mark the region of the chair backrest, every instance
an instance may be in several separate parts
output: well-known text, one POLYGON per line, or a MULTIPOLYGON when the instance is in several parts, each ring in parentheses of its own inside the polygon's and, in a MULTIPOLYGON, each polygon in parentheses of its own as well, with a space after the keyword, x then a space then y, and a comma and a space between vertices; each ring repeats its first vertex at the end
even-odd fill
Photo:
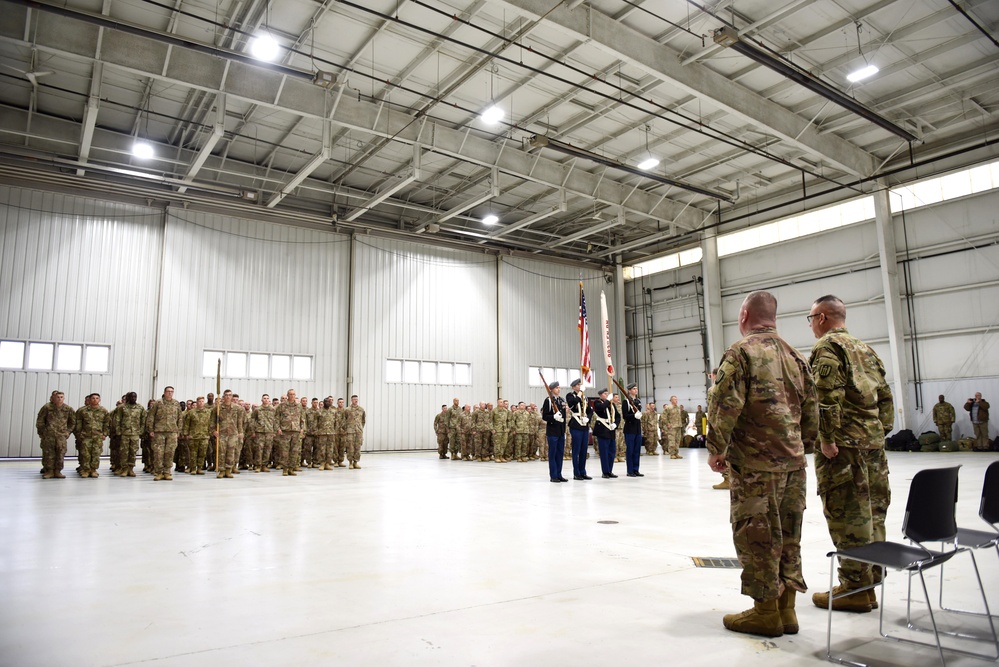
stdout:
POLYGON ((987 467, 983 489, 980 510, 980 514, 981 518, 998 529, 999 519, 999 461, 995 461, 987 467))
POLYGON ((958 482, 958 472, 961 465, 948 468, 941 468, 921 470, 912 478, 903 525, 903 534, 915 543, 951 541, 957 534, 956 509, 958 482))

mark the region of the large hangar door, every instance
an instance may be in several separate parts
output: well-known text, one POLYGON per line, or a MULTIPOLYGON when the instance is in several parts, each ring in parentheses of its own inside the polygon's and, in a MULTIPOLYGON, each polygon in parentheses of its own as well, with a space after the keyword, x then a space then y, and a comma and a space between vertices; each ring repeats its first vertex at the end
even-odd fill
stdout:
POLYGON ((655 334, 652 341, 652 358, 655 380, 656 404, 660 407, 669 400, 671 395, 676 395, 679 402, 693 415, 698 404, 705 406, 705 379, 703 349, 700 328, 672 333, 655 334))

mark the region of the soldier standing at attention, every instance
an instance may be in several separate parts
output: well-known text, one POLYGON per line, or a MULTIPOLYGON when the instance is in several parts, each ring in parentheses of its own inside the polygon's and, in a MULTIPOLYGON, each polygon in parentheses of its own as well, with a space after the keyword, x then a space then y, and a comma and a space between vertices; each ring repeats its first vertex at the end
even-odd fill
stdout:
POLYGON ((724 627, 737 632, 775 637, 798 632, 794 595, 807 589, 801 570, 800 539, 806 491, 806 449, 810 451, 818 434, 819 417, 815 384, 804 358, 776 333, 777 301, 770 293, 760 291, 749 294, 740 308, 739 329, 743 338, 732 345, 723 355, 708 412, 708 464, 715 472, 730 469, 732 537, 742 569, 742 593, 755 599, 753 609, 723 616, 724 627))
POLYGON ((539 459, 547 461, 548 455, 548 448, 546 434, 546 423, 542 420, 536 404, 532 403, 528 407, 528 411, 531 417, 534 428, 534 439, 531 448, 531 459, 539 459))
POLYGON ((705 434, 705 426, 704 422, 706 418, 706 414, 703 410, 701 405, 698 405, 695 417, 695 421, 694 425, 695 429, 695 435, 702 439, 705 434))
POLYGON ((566 397, 566 401, 569 417, 568 425, 570 440, 571 457, 573 470, 573 479, 578 481, 592 479, 586 472, 586 459, 590 433, 589 428, 590 411, 582 390, 582 379, 578 378, 572 381, 570 386, 572 390, 566 397))
POLYGON ((470 404, 465 404, 458 418, 459 428, 458 427, 460 446, 460 451, 462 454, 462 459, 468 461, 474 460, 472 449, 473 446, 472 441, 473 436, 472 433, 473 426, 472 415, 472 408, 470 404))
POLYGON ((336 434, 334 440, 334 452, 333 457, 334 463, 334 467, 344 467, 346 435, 344 399, 338 398, 335 410, 336 416, 336 434))
POLYGON ((624 423, 623 431, 626 446, 625 459, 628 477, 644 477, 639 471, 642 437, 642 420, 641 401, 638 396, 638 390, 636 382, 628 385, 627 394, 624 398, 622 408, 624 423))
POLYGON ((244 432, 245 409, 232 401, 233 396, 231 391, 227 389, 223 392, 221 405, 218 410, 218 424, 216 430, 216 434, 219 450, 219 469, 217 473, 217 478, 232 478, 238 462, 238 450, 239 440, 244 432))
POLYGON ((208 392, 206 399, 206 406, 212 414, 212 427, 211 427, 207 454, 206 458, 207 464, 206 470, 211 471, 215 470, 216 452, 217 442, 214 435, 216 424, 216 415, 215 396, 213 392, 208 392))
POLYGON ((301 433, 305 426, 304 410, 296 398, 296 392, 291 388, 287 394, 287 400, 279 405, 276 411, 278 429, 276 439, 278 444, 275 458, 282 468, 282 476, 296 476, 295 469, 299 462, 301 442, 301 433))
POLYGON ((56 478, 61 479, 65 477, 62 472, 68 437, 74 431, 76 423, 76 416, 74 410, 64 403, 64 393, 59 391, 53 391, 48 402, 39 410, 36 420, 36 430, 40 438, 43 458, 42 475, 44 479, 56 478))
POLYGON ((173 397, 174 389, 171 385, 164 389, 162 399, 154 404, 147 413, 146 427, 152 441, 154 481, 172 480, 172 466, 177 443, 178 434, 181 427, 181 413, 179 403, 173 397))
POLYGON ((437 440, 439 459, 447 459, 447 446, 448 442, 447 425, 447 406, 443 403, 441 411, 435 415, 434 422, 434 432, 437 440))
POLYGON ((508 402, 504 399, 498 399, 497 407, 492 414, 492 425, 494 436, 494 461, 503 463, 512 461, 510 447, 510 436, 511 414, 508 406, 508 402))
POLYGON ((515 450, 514 454, 515 458, 518 462, 525 462, 529 461, 529 450, 530 444, 533 440, 533 423, 525 402, 520 402, 515 408, 513 415, 513 425, 515 444, 515 450))
POLYGON ((269 467, 272 455, 272 450, 277 424, 276 408, 272 405, 269 394, 263 394, 261 398, 261 404, 252 411, 250 419, 255 435, 253 447, 251 453, 250 464, 259 472, 270 472, 269 467))
POLYGON ((315 455, 316 443, 316 420, 319 410, 319 402, 318 398, 312 398, 310 407, 306 409, 306 430, 302 449, 301 464, 306 467, 310 467, 319 468, 319 463, 315 455))
POLYGON ((80 444, 80 477, 86 478, 91 477, 96 479, 99 475, 97 471, 99 465, 104 441, 110 430, 110 417, 108 412, 100 403, 100 394, 94 393, 87 397, 88 403, 77 411, 75 433, 80 444))
POLYGON ((660 417, 660 428, 662 432, 662 437, 664 453, 668 452, 671 459, 680 459, 684 458, 678 453, 679 445, 682 440, 681 410, 678 404, 678 400, 677 396, 671 396, 670 403, 664 405, 664 409, 660 417))
POLYGON ((209 438, 212 431, 214 412, 206 406, 204 396, 198 396, 195 405, 184 412, 182 431, 189 444, 190 462, 188 473, 192 475, 204 474, 205 461, 207 453, 209 438))
POLYGON ((447 420, 450 452, 451 456, 451 460, 458 460, 460 457, 460 435, 459 431, 460 421, 460 417, 462 410, 459 399, 455 397, 452 405, 448 410, 448 416, 447 420))
POLYGON ((121 438, 117 431, 116 424, 116 418, 119 408, 123 405, 125 396, 121 396, 123 397, 117 401, 114 409, 110 411, 109 418, 109 465, 112 473, 117 476, 122 476, 118 473, 122 468, 121 443, 121 438))
POLYGON ((123 404, 112 413, 113 426, 120 439, 120 465, 118 470, 115 474, 122 477, 135 477, 134 469, 136 461, 136 454, 146 421, 146 411, 137 402, 137 392, 130 392, 125 395, 123 404))
POLYGON ((334 442, 337 426, 337 418, 338 414, 335 409, 332 396, 328 396, 324 400, 315 417, 316 447, 312 464, 322 470, 332 470, 334 466, 332 461, 334 442))
POLYGON ((609 393, 607 389, 601 388, 598 393, 598 397, 592 406, 593 434, 597 442, 603 480, 618 477, 613 472, 613 465, 615 461, 616 445, 615 446, 616 433, 620 420, 620 416, 613 404, 608 398, 609 393))
POLYGON ((646 409, 641 416, 642 440, 646 450, 646 455, 653 456, 658 455, 657 449, 659 440, 658 435, 658 415, 654 401, 649 401, 646 406, 646 409))
POLYGON ((363 432, 366 422, 365 410, 358 404, 358 395, 351 395, 351 405, 344 410, 344 415, 346 431, 346 443, 347 457, 350 469, 360 469, 359 460, 363 443, 363 432))
MULTIPOLYGON (((892 393, 886 382, 883 363, 873 349, 847 332, 845 304, 838 298, 828 294, 813 302, 807 319, 817 341, 811 353, 810 363, 817 385, 820 415, 819 441, 822 451, 814 456, 818 489, 831 538, 837 549, 847 549, 886 540, 885 521, 890 500, 889 472, 884 447, 884 436, 892 430, 894 417, 892 393)), ((839 566, 839 585, 833 589, 834 594, 865 587, 881 581, 883 572, 859 561, 840 561, 839 566)), ((832 610, 868 612, 877 604, 876 593, 872 589, 857 592, 832 601, 832 610)), ((830 594, 826 592, 813 594, 813 603, 822 608, 828 608, 830 594)))
POLYGON ((979 391, 974 398, 970 398, 965 404, 964 409, 968 412, 973 425, 975 437, 977 442, 975 448, 978 451, 988 451, 990 448, 988 434, 989 431, 988 426, 989 416, 988 412, 990 404, 982 398, 982 394, 979 391))
POLYGON ((952 405, 945 401, 944 395, 939 395, 938 402, 934 407, 932 414, 933 420, 938 429, 939 434, 942 440, 948 441, 952 440, 952 426, 956 418, 955 410, 952 405))
POLYGON ((550 396, 546 397, 541 410, 541 416, 546 425, 546 437, 548 444, 548 458, 550 477, 550 482, 568 482, 566 478, 562 476, 562 472, 565 444, 565 425, 567 410, 565 401, 559 396, 560 388, 558 381, 553 381, 549 386, 550 396))

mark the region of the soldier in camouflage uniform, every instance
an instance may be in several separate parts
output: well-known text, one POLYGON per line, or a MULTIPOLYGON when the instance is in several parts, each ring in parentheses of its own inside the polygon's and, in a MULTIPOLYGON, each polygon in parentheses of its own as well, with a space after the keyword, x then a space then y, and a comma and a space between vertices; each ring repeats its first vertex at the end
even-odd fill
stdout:
POLYGON ((458 460, 460 456, 460 436, 459 432, 460 418, 462 410, 459 399, 454 397, 452 406, 448 410, 448 416, 447 420, 449 440, 449 447, 451 456, 451 460, 458 460))
POLYGON ((365 410, 359 405, 357 395, 351 395, 351 405, 343 411, 345 424, 347 457, 350 469, 360 469, 359 460, 363 443, 363 431, 366 421, 365 410))
MULTIPOLYGON (((618 428, 615 432, 615 441, 616 449, 614 462, 619 463, 625 462, 625 455, 626 445, 623 430, 623 428, 618 428)), ((623 412, 620 394, 613 394, 611 400, 618 415, 623 415, 623 412)))
POLYGON ((190 462, 188 473, 192 475, 204 474, 205 461, 207 453, 209 438, 213 430, 214 411, 206 406, 204 397, 199 396, 196 401, 195 406, 185 411, 182 422, 182 432, 189 444, 190 462))
POLYGON ((546 432, 547 426, 542 417, 535 403, 530 403, 529 410, 534 426, 534 443, 531 458, 535 460, 539 459, 546 462, 548 457, 548 448, 546 432))
POLYGON ((683 459, 678 450, 682 439, 682 416, 677 397, 671 396, 669 404, 665 404, 659 420, 663 450, 670 455, 671 459, 683 459))
POLYGON ((181 413, 179 403, 173 398, 174 388, 169 386, 164 389, 163 399, 155 403, 147 412, 146 427, 150 435, 152 443, 152 466, 154 473, 154 481, 172 480, 172 467, 174 455, 177 444, 177 439, 181 426, 181 413))
POLYGON ((522 402, 514 406, 511 412, 512 417, 511 432, 511 436, 514 442, 514 458, 520 462, 524 462, 528 461, 528 454, 529 442, 533 434, 533 427, 526 403, 522 402))
POLYGON ((459 415, 458 420, 459 425, 458 429, 459 433, 460 451, 462 454, 462 459, 468 461, 474 460, 472 449, 472 435, 473 429, 472 410, 471 405, 466 404, 459 415))
POLYGON ((256 472, 256 466, 252 462, 254 453, 258 448, 255 441, 256 435, 252 421, 251 403, 247 401, 242 403, 242 407, 244 411, 244 420, 243 433, 238 446, 238 453, 239 465, 234 472, 238 475, 240 470, 245 470, 252 469, 256 472))
POLYGON ((732 631, 775 637, 799 632, 795 608, 795 594, 806 590, 800 559, 800 540, 806 489, 806 451, 811 451, 818 434, 819 417, 815 384, 804 358, 776 333, 777 300, 768 292, 752 292, 743 302, 739 316, 739 331, 744 337, 724 352, 713 397, 709 403, 707 444, 710 468, 718 473, 728 466, 731 483, 731 519, 734 545, 742 567, 742 593, 755 599, 753 608, 742 613, 725 615, 722 623, 732 631))
POLYGON ((437 442, 439 459, 447 459, 447 447, 448 443, 447 422, 447 406, 442 404, 442 410, 435 415, 433 427, 437 442))
POLYGON ((334 467, 345 467, 344 463, 346 448, 346 425, 344 399, 337 399, 336 416, 336 425, 337 430, 334 442, 334 467))
POLYGON ((492 424, 494 448, 494 460, 501 463, 510 462, 512 459, 511 444, 510 440, 511 414, 508 401, 501 398, 498 402, 497 407, 492 414, 492 424))
POLYGON ((485 412, 487 416, 487 422, 489 426, 484 431, 482 435, 482 447, 479 453, 480 460, 489 461, 495 458, 494 444, 495 436, 495 429, 493 425, 493 418, 494 408, 493 404, 487 402, 485 406, 485 412))
POLYGON ((217 473, 217 478, 232 478, 237 466, 239 441, 243 436, 245 429, 245 412, 244 408, 233 402, 231 390, 224 390, 222 397, 222 404, 218 410, 218 424, 216 430, 219 452, 219 469, 217 473))
POLYGON ((332 461, 334 444, 338 422, 338 413, 335 408, 332 396, 327 396, 315 416, 316 446, 315 453, 313 457, 313 466, 323 470, 332 470, 334 466, 332 461))
POLYGON ((933 419, 942 440, 948 441, 952 440, 952 426, 956 419, 954 407, 946 401, 944 395, 939 395, 938 403, 934 406, 932 414, 933 419))
POLYGON ((114 409, 110 411, 109 418, 109 465, 112 473, 119 477, 119 472, 122 468, 122 461, 121 438, 117 431, 116 424, 116 416, 118 411, 124 402, 124 397, 118 400, 114 409))
POLYGON ((124 403, 116 408, 112 415, 113 428, 120 438, 121 455, 119 467, 115 474, 122 477, 135 477, 134 469, 136 461, 136 454, 141 437, 145 430, 146 410, 137 404, 137 394, 133 391, 125 395, 124 403))
POLYGON ((76 426, 76 415, 73 409, 64 403, 64 393, 59 391, 53 391, 48 402, 39 410, 36 420, 36 430, 40 438, 43 459, 42 474, 44 479, 58 478, 63 480, 64 459, 67 447, 67 439, 76 426))
POLYGON ((313 398, 311 402, 311 407, 306 409, 306 428, 305 435, 303 439, 301 462, 303 466, 308 467, 318 468, 320 464, 315 455, 316 443, 316 421, 319 410, 319 403, 318 398, 313 398))
POLYGON ((96 479, 99 475, 97 471, 99 466, 104 440, 110 431, 110 416, 108 412, 100 403, 100 394, 94 393, 88 397, 88 404, 78 410, 76 414, 76 427, 74 433, 78 438, 80 453, 80 464, 79 475, 84 478, 91 477, 96 479))
POLYGON ((643 440, 643 444, 646 450, 645 455, 653 456, 658 454, 657 449, 659 440, 658 423, 658 415, 654 401, 651 401, 646 404, 641 420, 641 424, 643 440))
MULTIPOLYGON (((828 294, 812 303, 808 320, 813 333, 818 340, 811 353, 810 363, 818 390, 820 417, 819 443, 822 451, 814 456, 818 489, 831 538, 837 549, 846 549, 886 540, 885 521, 890 500, 889 471, 884 449, 884 438, 893 428, 894 410, 892 394, 886 381, 883 363, 873 349, 847 332, 845 306, 839 298, 828 294)), ((871 586, 881 580, 882 573, 870 565, 854 561, 839 561, 839 585, 834 588, 834 594, 871 586)), ((877 604, 876 593, 872 589, 859 591, 832 601, 833 610, 868 612, 877 604)), ((828 608, 829 592, 813 594, 813 603, 822 608, 828 608)))
POLYGON ((276 410, 277 424, 278 428, 276 437, 277 451, 275 459, 282 468, 282 476, 296 475, 295 469, 299 462, 301 442, 301 434, 305 426, 304 410, 296 398, 295 390, 289 390, 287 394, 287 400, 279 405, 276 410))
POLYGON ((207 464, 206 470, 211 471, 216 470, 217 448, 217 440, 214 434, 217 426, 217 419, 216 410, 218 406, 215 405, 215 394, 210 392, 207 395, 206 406, 210 411, 212 415, 212 427, 211 427, 207 454, 206 458, 207 464))
POLYGON ((261 404, 252 411, 250 421, 255 434, 251 453, 250 464, 259 472, 268 472, 272 456, 272 450, 275 434, 277 430, 277 418, 276 409, 272 403, 268 394, 262 394, 261 404))

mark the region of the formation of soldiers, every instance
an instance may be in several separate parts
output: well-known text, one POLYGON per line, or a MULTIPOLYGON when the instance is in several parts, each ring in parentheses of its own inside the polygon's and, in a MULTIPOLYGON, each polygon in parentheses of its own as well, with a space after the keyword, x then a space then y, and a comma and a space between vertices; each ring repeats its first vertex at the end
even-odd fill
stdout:
POLYGON ((110 438, 110 467, 113 475, 134 478, 138 452, 143 472, 152 474, 154 481, 171 481, 173 472, 201 475, 213 470, 218 478, 231 478, 242 470, 264 473, 280 469, 283 476, 295 476, 305 468, 328 470, 345 466, 345 458, 351 469, 358 469, 366 416, 355 394, 349 406, 329 395, 321 404, 318 399, 298 399, 294 389, 272 402, 268 393, 262 396, 259 405, 244 401, 227 389, 217 401, 213 393, 183 403, 173 398, 174 388, 166 387, 160 400, 150 400, 145 408, 138 404, 136 392, 125 394, 111 412, 100 405, 101 395, 94 393, 85 397, 84 406, 75 411, 65 403, 64 393, 55 390, 37 415, 36 426, 43 454, 42 477, 62 479, 68 437, 74 435, 79 463, 77 472, 81 478, 96 478, 105 439, 110 438))

